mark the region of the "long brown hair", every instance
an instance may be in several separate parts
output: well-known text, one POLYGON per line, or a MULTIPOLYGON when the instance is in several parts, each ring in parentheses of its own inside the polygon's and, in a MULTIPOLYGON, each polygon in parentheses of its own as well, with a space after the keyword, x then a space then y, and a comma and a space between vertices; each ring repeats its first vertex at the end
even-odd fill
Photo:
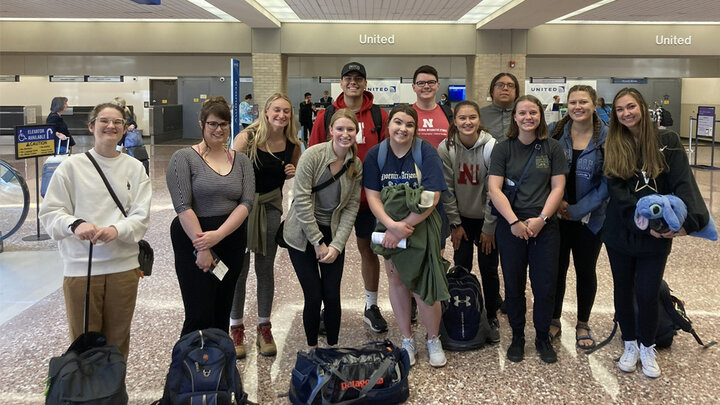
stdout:
POLYGON ((473 101, 469 100, 463 100, 456 104, 454 111, 455 115, 449 127, 447 136, 447 140, 446 144, 448 148, 455 146, 455 136, 458 132, 458 129, 455 123, 455 117, 460 109, 463 107, 469 107, 474 109, 477 114, 480 121, 480 125, 478 126, 477 133, 478 134, 482 131, 488 131, 482 124, 479 105, 473 101))
MULTIPOLYGON (((593 87, 586 85, 575 85, 568 90, 568 99, 573 92, 578 92, 580 91, 588 93, 593 103, 593 107, 598 106, 597 105, 597 94, 593 87)), ((599 141, 600 131, 602 127, 602 122, 594 109, 592 117, 593 123, 593 140, 595 144, 595 149, 599 148, 598 141, 599 141)), ((552 138, 557 139, 561 138, 563 133, 564 128, 568 121, 571 120, 571 115, 569 111, 556 125, 551 136, 552 138)))
POLYGON ((508 139, 518 137, 519 133, 519 127, 514 117, 516 113, 517 107, 520 102, 527 101, 534 103, 538 108, 540 116, 540 122, 538 126, 535 130, 535 135, 538 140, 544 140, 548 138, 548 132, 542 104, 539 99, 531 95, 525 95, 518 98, 515 103, 511 115, 511 122, 506 135, 508 139))
POLYGON ((657 132, 649 116, 647 103, 640 92, 634 88, 624 88, 617 93, 613 99, 609 131, 605 145, 604 174, 610 177, 617 177, 623 179, 628 179, 634 176, 638 170, 644 171, 649 178, 656 178, 668 167, 660 148, 657 132), (633 135, 627 127, 620 123, 617 116, 616 107, 617 100, 625 96, 630 96, 637 102, 641 117, 639 124, 639 131, 637 137, 633 135), (641 160, 642 167, 638 168, 638 159, 641 160))
MULTIPOLYGON (((331 130, 334 124, 338 119, 345 118, 351 120, 355 126, 356 134, 359 130, 359 124, 356 116, 354 112, 348 108, 344 108, 336 111, 332 116, 330 120, 329 126, 329 130, 331 130)), ((350 179, 354 179, 357 174, 357 169, 354 164, 357 157, 357 152, 358 150, 357 145, 354 141, 351 147, 352 157, 353 164, 348 167, 347 172, 350 178, 350 179)), ((328 135, 330 135, 330 131, 328 130, 328 135)), ((328 142, 332 142, 330 139, 328 142)))
MULTIPOLYGON (((288 124, 284 129, 284 135, 288 142, 294 143, 298 148, 300 145, 300 141, 297 135, 293 110, 291 101, 287 96, 281 93, 274 93, 267 99, 263 110, 259 115, 258 119, 246 129, 248 135, 252 134, 252 140, 249 139, 247 148, 248 156, 250 160, 257 163, 257 152, 258 146, 266 146, 270 124, 267 117, 267 113, 272 103, 279 99, 287 101, 290 108, 290 115, 288 120, 288 124)), ((269 154, 273 153, 267 148, 269 154)))

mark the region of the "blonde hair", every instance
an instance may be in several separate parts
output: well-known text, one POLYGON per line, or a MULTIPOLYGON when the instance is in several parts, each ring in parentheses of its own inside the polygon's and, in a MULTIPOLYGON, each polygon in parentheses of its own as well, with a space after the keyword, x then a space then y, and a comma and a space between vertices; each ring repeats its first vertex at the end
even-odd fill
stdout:
POLYGON ((665 158, 661 151, 656 129, 648 113, 648 105, 639 91, 633 88, 624 88, 615 95, 611 109, 610 127, 605 145, 604 174, 609 177, 617 177, 623 179, 628 179, 634 176, 638 170, 644 171, 649 178, 656 178, 668 167, 665 158), (641 117, 639 124, 639 129, 637 137, 632 134, 628 128, 619 122, 616 111, 616 104, 618 99, 625 96, 630 96, 637 102, 641 117), (642 163, 642 167, 638 168, 638 157, 642 163))
MULTIPOLYGON (((573 92, 587 92, 593 103, 593 107, 597 107, 597 93, 591 86, 585 85, 575 85, 568 90, 568 100, 573 92)), ((555 126, 553 132, 550 136, 555 139, 560 139, 564 133, 564 128, 568 121, 572 119, 571 114, 567 113, 555 126)), ((598 144, 599 140, 600 132, 602 128, 602 122, 594 109, 592 114, 593 130, 593 141, 595 142, 596 148, 599 148, 598 144)))
MULTIPOLYGON (((329 129, 328 133, 330 136, 330 131, 332 131, 333 126, 336 121, 343 118, 349 119, 355 126, 356 132, 359 131, 359 123, 355 114, 352 110, 345 108, 336 111, 332 116, 330 120, 329 129)), ((354 179, 357 174, 357 170, 355 164, 351 164, 348 168, 347 172, 350 178, 354 179)), ((357 145, 354 141, 351 147, 352 156, 351 160, 354 161, 357 156, 357 152, 358 150, 357 145)))
MULTIPOLYGON (((255 122, 246 128, 248 135, 248 141, 247 152, 250 160, 257 163, 257 151, 259 146, 265 146, 267 143, 270 124, 267 116, 267 112, 274 101, 281 99, 287 101, 290 106, 290 116, 288 121, 288 125, 284 128, 283 134, 288 141, 299 147, 300 141, 297 136, 297 132, 295 123, 294 114, 290 100, 287 96, 281 93, 274 93, 266 101, 263 111, 255 122)), ((273 154, 267 147, 269 153, 273 154)))

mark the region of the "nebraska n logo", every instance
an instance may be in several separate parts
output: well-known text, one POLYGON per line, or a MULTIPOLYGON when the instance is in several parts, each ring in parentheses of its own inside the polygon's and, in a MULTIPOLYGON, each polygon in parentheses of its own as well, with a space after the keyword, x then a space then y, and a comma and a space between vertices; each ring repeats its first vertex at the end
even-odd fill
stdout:
POLYGON ((466 296, 464 300, 460 300, 459 297, 460 296, 454 296, 454 306, 459 307, 459 304, 463 303, 464 304, 468 307, 472 306, 471 305, 471 298, 470 296, 466 296))
POLYGON ((423 122, 423 128, 434 128, 433 121, 433 119, 425 119, 424 117, 423 122))

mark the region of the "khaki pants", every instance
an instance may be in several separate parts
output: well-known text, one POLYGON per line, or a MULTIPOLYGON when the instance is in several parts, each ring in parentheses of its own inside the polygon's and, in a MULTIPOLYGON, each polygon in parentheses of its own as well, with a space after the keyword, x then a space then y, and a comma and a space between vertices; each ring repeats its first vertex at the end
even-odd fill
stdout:
MULTIPOLYGON (((128 271, 105 275, 91 276, 88 330, 100 332, 106 336, 108 345, 117 345, 127 361, 129 351, 130 327, 135 307, 139 280, 139 268, 128 271)), ((73 341, 84 332, 84 307, 87 277, 65 277, 63 281, 63 289, 71 341, 73 341)))

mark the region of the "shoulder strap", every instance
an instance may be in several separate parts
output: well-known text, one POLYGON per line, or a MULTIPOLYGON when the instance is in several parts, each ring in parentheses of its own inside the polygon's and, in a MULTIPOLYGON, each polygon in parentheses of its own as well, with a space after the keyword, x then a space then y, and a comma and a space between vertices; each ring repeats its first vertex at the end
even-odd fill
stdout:
POLYGON ((447 119, 449 124, 451 124, 453 121, 453 112, 450 106, 438 104, 441 108, 447 119))
POLYGON ((387 157, 389 146, 389 138, 379 143, 379 147, 377 159, 380 172, 383 170, 387 157))
POLYGON ((453 172, 457 169, 457 159, 456 142, 453 142, 452 149, 450 146, 448 141, 446 141, 446 148, 447 148, 453 172))
POLYGON ((92 156, 89 151, 84 153, 89 159, 98 172, 102 179, 109 193, 120 210, 125 217, 128 217, 126 212, 112 188, 102 170, 96 161, 92 156))
POLYGON ((354 159, 351 159, 346 162, 338 172, 329 179, 322 183, 311 188, 311 193, 316 193, 327 187, 339 179, 345 172, 354 161, 354 159))
POLYGON ((496 141, 494 137, 493 137, 484 145, 483 152, 483 157, 486 168, 487 169, 489 170, 490 165, 491 161, 491 155, 494 147, 496 143, 496 141))
POLYGON ((326 140, 329 139, 330 127, 330 122, 331 118, 335 111, 335 107, 334 104, 330 104, 325 110, 324 121, 324 126, 326 133, 326 140))
POLYGON ((416 165, 421 166, 422 166, 422 159, 423 161, 421 149, 422 147, 422 139, 418 137, 416 137, 412 147, 412 156, 414 161, 416 165))
POLYGON ((533 152, 526 165, 522 174, 517 183, 517 187, 519 187, 524 179, 537 154, 537 153, 541 148, 541 147, 540 143, 535 143, 535 148, 534 146, 533 152))
POLYGON ((382 124, 383 126, 381 108, 376 104, 372 104, 372 105, 370 110, 373 122, 375 126, 374 131, 377 135, 378 143, 382 142, 381 141, 382 133, 382 124))

